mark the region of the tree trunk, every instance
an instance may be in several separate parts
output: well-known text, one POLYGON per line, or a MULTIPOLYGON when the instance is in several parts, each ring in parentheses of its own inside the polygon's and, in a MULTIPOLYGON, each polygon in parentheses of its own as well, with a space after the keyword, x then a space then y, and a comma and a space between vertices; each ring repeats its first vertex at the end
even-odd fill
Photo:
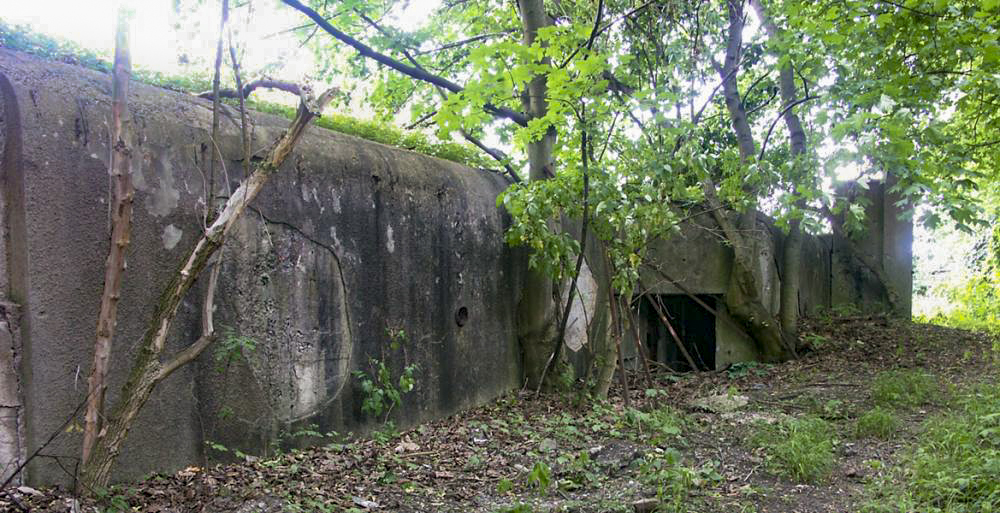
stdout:
POLYGON ((207 229, 161 294, 152 319, 140 344, 139 353, 114 409, 98 437, 91 456, 81 470, 80 482, 87 492, 107 488, 111 470, 134 421, 157 385, 176 370, 194 360, 213 340, 209 337, 203 337, 165 363, 161 360, 170 326, 184 297, 212 256, 222 245, 226 237, 247 206, 257 195, 272 175, 276 173, 290 153, 313 117, 317 116, 332 96, 333 91, 328 91, 316 99, 304 95, 296 116, 284 134, 271 148, 263 160, 232 194, 214 221, 207 229))
POLYGON ((110 205, 111 229, 110 246, 105 268, 105 277, 96 331, 93 368, 88 379, 88 392, 84 426, 81 460, 84 464, 89 460, 100 430, 111 351, 126 255, 130 239, 134 191, 131 173, 133 130, 127 101, 131 68, 128 33, 129 27, 129 13, 123 7, 118 14, 115 55, 112 76, 112 151, 110 167, 112 194, 110 205))
MULTIPOLYGON (((723 232, 733 251, 734 258, 725 300, 729 313, 746 328, 747 332, 755 341, 763 359, 767 361, 780 361, 794 356, 794 347, 790 339, 782 329, 779 320, 767 310, 760 296, 761 282, 758 271, 758 256, 755 233, 757 217, 754 201, 741 213, 738 230, 726 215, 721 201, 716 194, 717 187, 712 179, 706 177, 701 185, 713 216, 723 232)), ((743 8, 741 2, 727 2, 730 21, 724 65, 717 69, 721 78, 725 103, 736 134, 742 165, 752 164, 756 157, 756 148, 745 110, 742 104, 737 81, 742 48, 743 8)), ((745 187, 744 191, 751 199, 757 192, 745 187)))
POLYGON ((738 86, 738 75, 742 50, 742 32, 744 27, 742 2, 729 1, 728 6, 730 24, 728 32, 725 59, 722 66, 718 71, 722 80, 722 86, 725 104, 737 138, 738 146, 742 164, 747 165, 753 162, 756 156, 756 149, 752 133, 741 98, 738 86))
MULTIPOLYGON (((781 326, 786 333, 793 335, 798 331, 799 304, 798 299, 800 288, 802 235, 800 219, 793 219, 790 223, 789 232, 783 250, 783 273, 780 290, 781 326)), ((793 160, 793 169, 802 165, 801 159, 806 153, 806 136, 799 118, 791 105, 797 101, 796 85, 791 63, 787 62, 779 68, 779 86, 782 103, 783 119, 789 131, 790 153, 793 160)), ((760 0, 751 0, 750 4, 757 14, 758 18, 771 40, 781 39, 781 32, 770 17, 760 0)), ((796 202, 797 207, 805 207, 801 202, 796 202)), ((799 177, 793 175, 793 182, 799 177)))
MULTIPOLYGON (((553 340, 557 335, 557 331, 552 279, 545 273, 530 269, 526 273, 517 309, 518 335, 523 355, 523 366, 528 387, 538 388, 546 366, 553 340)), ((531 181, 544 180, 554 175, 552 168, 555 131, 551 129, 539 139, 529 143, 527 149, 529 164, 529 177, 531 181)), ((526 47, 534 44, 539 29, 549 24, 542 0, 518 0, 523 30, 523 43, 526 47)), ((546 76, 537 74, 528 84, 523 100, 524 108, 530 120, 544 117, 548 111, 546 76)))
POLYGON ((615 295, 613 287, 608 287, 610 314, 610 337, 605 339, 603 350, 597 360, 598 370, 594 390, 594 397, 599 400, 606 400, 613 380, 615 371, 618 366, 618 356, 623 330, 619 299, 615 295))
POLYGON ((795 336, 798 331, 799 301, 803 237, 800 220, 796 219, 790 222, 789 231, 784 244, 782 256, 783 272, 780 289, 780 318, 782 330, 791 336, 795 336))

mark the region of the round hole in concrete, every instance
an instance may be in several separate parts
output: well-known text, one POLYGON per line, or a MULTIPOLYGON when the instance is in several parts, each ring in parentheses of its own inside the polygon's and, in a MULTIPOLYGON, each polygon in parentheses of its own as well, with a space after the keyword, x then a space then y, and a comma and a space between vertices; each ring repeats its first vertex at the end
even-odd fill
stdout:
POLYGON ((464 326, 468 319, 468 309, 463 306, 456 310, 455 314, 455 318, 456 324, 460 327, 464 326))

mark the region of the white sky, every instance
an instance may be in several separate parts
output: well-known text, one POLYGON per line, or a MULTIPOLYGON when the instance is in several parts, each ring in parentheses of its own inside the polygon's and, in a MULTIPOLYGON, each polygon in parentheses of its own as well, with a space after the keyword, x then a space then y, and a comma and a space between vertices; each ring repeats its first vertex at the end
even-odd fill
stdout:
MULTIPOLYGON (((137 67, 168 73, 179 73, 183 71, 178 59, 180 54, 188 53, 190 58, 211 62, 214 56, 218 28, 219 8, 217 2, 208 2, 197 14, 196 19, 202 20, 195 31, 189 27, 180 35, 171 26, 176 20, 171 0, 155 0, 122 2, 118 0, 55 0, 46 2, 11 2, 3 8, 0 17, 11 23, 28 25, 38 32, 76 42, 82 47, 110 55, 113 51, 117 7, 123 3, 133 8, 134 14, 131 24, 131 42, 133 62, 137 67)), ((304 23, 303 15, 289 8, 274 9, 271 1, 258 1, 254 3, 254 9, 266 8, 266 12, 259 11, 249 27, 239 19, 246 14, 247 8, 233 9, 234 27, 246 33, 239 39, 253 42, 253 48, 247 55, 249 69, 258 68, 269 62, 283 62, 290 79, 299 78, 312 68, 312 58, 307 51, 295 51, 297 46, 295 36, 288 34, 268 38, 264 36, 304 23)))

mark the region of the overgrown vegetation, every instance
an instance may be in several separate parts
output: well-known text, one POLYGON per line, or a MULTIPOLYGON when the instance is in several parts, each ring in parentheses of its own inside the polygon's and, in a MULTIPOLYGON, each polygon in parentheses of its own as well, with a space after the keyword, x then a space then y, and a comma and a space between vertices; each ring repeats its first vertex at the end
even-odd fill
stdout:
MULTIPOLYGON (((411 429, 376 432, 371 438, 325 433, 317 426, 295 427, 279 436, 289 444, 263 455, 249 455, 216 443, 207 445, 210 454, 237 463, 217 467, 191 468, 126 487, 113 487, 82 505, 114 511, 237 511, 252 503, 302 512, 391 510, 493 513, 509 511, 539 513, 569 512, 592 513, 648 511, 716 513, 783 513, 789 511, 867 511, 873 513, 980 513, 1000 508, 995 474, 1000 455, 1000 386, 995 381, 992 339, 952 329, 898 322, 883 324, 854 319, 826 319, 810 327, 831 342, 807 359, 734 373, 662 374, 650 389, 633 389, 628 407, 616 392, 608 402, 573 404, 555 395, 511 394, 491 404, 411 429), (950 388, 948 397, 908 408, 909 399, 874 408, 867 390, 876 375, 884 382, 900 383, 898 364, 910 374, 918 370, 950 388), (691 398, 729 388, 747 393, 749 401, 738 409, 720 414, 691 404, 691 398), (917 348, 939 347, 934 359, 917 365, 917 348), (317 443, 310 449, 288 449, 301 436, 317 443), (861 358, 867 354, 893 355, 892 359, 861 358)), ((50 489, 37 496, 10 490, 36 512, 65 511, 65 497, 50 489)))
MULTIPOLYGON (((393 427, 389 422, 389 415, 394 408, 402 404, 403 395, 412 391, 415 384, 415 379, 414 375, 417 370, 417 364, 405 364, 397 377, 393 375, 391 364, 384 358, 369 358, 369 371, 357 370, 352 373, 358 379, 362 398, 362 412, 366 413, 375 417, 382 417, 382 421, 391 431, 393 427)), ((389 328, 386 332, 390 340, 389 347, 392 352, 399 352, 407 339, 405 331, 389 328)))
POLYGON ((233 363, 242 360, 246 359, 257 349, 257 342, 253 337, 238 334, 231 326, 222 326, 219 339, 216 343, 213 356, 216 366, 216 371, 221 373, 233 363))
POLYGON ((994 229, 982 234, 975 248, 975 253, 965 264, 970 275, 964 280, 957 283, 946 283, 941 286, 943 290, 930 291, 947 297, 949 309, 937 313, 924 320, 942 325, 1000 334, 1000 267, 1000 252, 1000 233, 994 229))
POLYGON ((875 485, 875 496, 865 508, 870 512, 893 512, 964 513, 997 511, 1000 507, 1000 433, 1000 386, 993 384, 981 384, 962 390, 950 403, 952 410, 932 417, 923 423, 922 432, 913 448, 907 451, 899 468, 887 472, 875 485))
POLYGON ((712 486, 719 483, 723 478, 717 469, 718 462, 710 461, 698 467, 690 467, 683 464, 683 457, 679 451, 670 448, 666 449, 657 449, 646 454, 639 465, 639 477, 641 481, 656 488, 656 497, 659 502, 657 511, 668 513, 678 513, 697 510, 697 506, 690 501, 690 495, 695 490, 712 486))
POLYGON ((934 377, 922 370, 916 369, 902 369, 882 372, 875 379, 871 388, 872 398, 876 405, 883 407, 909 407, 921 405, 927 403, 937 389, 937 384, 934 377))
MULTIPOLYGON (((423 133, 416 131, 405 131, 384 122, 354 118, 338 112, 327 113, 316 121, 316 125, 327 129, 379 143, 405 149, 459 163, 475 168, 495 168, 497 163, 471 147, 453 142, 434 141, 423 133)), ((248 107, 258 111, 289 118, 294 115, 295 109, 288 106, 258 101, 248 102, 248 107)))
POLYGON ((750 439, 751 444, 764 450, 766 455, 768 468, 775 473, 801 482, 812 483, 819 482, 828 476, 834 462, 834 449, 838 443, 835 432, 831 425, 820 417, 805 416, 797 418, 790 418, 773 424, 760 422, 750 439))
POLYGON ((888 439, 897 433, 900 423, 898 416, 891 410, 880 407, 876 407, 864 413, 857 419, 855 432, 858 437, 874 437, 882 439, 888 439))

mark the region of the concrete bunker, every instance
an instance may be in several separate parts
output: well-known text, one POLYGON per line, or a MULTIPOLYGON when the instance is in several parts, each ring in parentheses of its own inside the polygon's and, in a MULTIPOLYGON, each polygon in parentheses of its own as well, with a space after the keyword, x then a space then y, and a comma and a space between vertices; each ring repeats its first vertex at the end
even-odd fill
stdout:
MULTIPOLYGON (((651 360, 678 371, 722 369, 734 363, 759 360, 759 353, 753 342, 726 310, 725 296, 732 258, 731 250, 719 242, 716 225, 706 216, 698 216, 682 225, 677 236, 654 242, 648 256, 652 263, 641 276, 646 293, 633 299, 633 313, 639 328, 627 333, 623 349, 631 360, 637 361, 640 346, 651 360)), ((809 315, 825 309, 847 306, 867 312, 883 311, 901 317, 909 317, 912 292, 912 252, 913 226, 898 198, 880 181, 874 181, 857 194, 864 194, 867 227, 858 246, 881 262, 902 301, 892 313, 886 292, 875 277, 852 257, 846 241, 835 235, 805 236, 802 245, 798 306, 800 315, 809 315)), ((760 214, 753 240, 759 255, 760 296, 771 313, 779 313, 781 279, 785 272, 781 257, 785 236, 766 215, 760 214)))
MULTIPOLYGON (((304 424, 341 432, 366 427, 359 393, 350 375, 373 358, 389 359, 395 367, 417 362, 416 390, 396 413, 401 424, 413 424, 485 402, 522 385, 516 334, 516 300, 527 261, 525 251, 509 248, 503 238, 510 221, 494 199, 509 183, 502 176, 312 127, 287 164, 255 202, 226 246, 216 322, 262 341, 255 353, 221 374, 209 353, 162 384, 138 419, 114 478, 120 481, 206 462, 206 439, 250 453, 304 424), (389 352, 391 329, 407 333, 406 353, 389 352)), ((106 257, 107 139, 103 124, 110 90, 108 76, 66 64, 41 61, 0 49, 0 70, 4 111, 0 123, 3 152, 0 185, 0 377, 6 415, 0 417, 0 467, 13 468, 68 418, 83 395, 77 377, 91 359, 93 321, 106 257)), ((208 101, 135 83, 129 103, 142 131, 132 245, 116 337, 117 348, 109 389, 113 397, 127 374, 126 363, 159 291, 199 230, 204 188, 202 172, 210 142, 211 109, 208 101)), ((639 339, 623 345, 627 358, 635 358, 636 341, 666 365, 716 369, 757 358, 754 347, 723 307, 732 255, 715 234, 707 215, 685 222, 677 237, 654 242, 649 252, 653 265, 641 275, 648 302, 638 301, 639 339), (649 302, 654 298, 697 363, 689 365, 649 302)), ((844 245, 829 237, 808 237, 803 245, 802 312, 841 303, 877 305, 879 299, 849 260, 832 258, 844 245)), ((589 354, 589 334, 608 322, 600 305, 609 295, 598 256, 588 255, 570 312, 566 338, 571 355, 589 354)), ((897 290, 909 297, 911 231, 898 218, 894 203, 878 189, 873 197, 874 247, 898 280, 897 290)), ((761 255, 762 297, 776 310, 782 235, 763 219, 757 235, 761 255)), ((184 304, 167 345, 183 348, 199 330, 199 304, 184 304)), ((226 119, 219 145, 232 175, 240 171, 238 124, 226 119)), ((27 467, 30 484, 67 483, 67 477, 52 460, 37 460, 27 467)), ((268 144, 288 121, 255 112, 257 146, 268 144)), ((48 452, 74 457, 79 447, 79 433, 63 435, 48 452)))

